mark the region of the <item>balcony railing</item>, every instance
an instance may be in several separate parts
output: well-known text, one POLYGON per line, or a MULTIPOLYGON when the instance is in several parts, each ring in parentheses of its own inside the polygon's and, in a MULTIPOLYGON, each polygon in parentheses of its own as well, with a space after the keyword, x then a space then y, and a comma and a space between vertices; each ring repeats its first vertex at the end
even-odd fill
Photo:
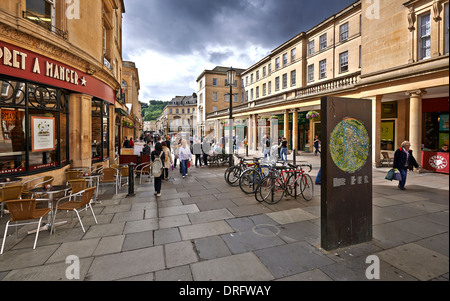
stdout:
POLYGON ((351 88, 358 84, 360 77, 360 73, 358 72, 342 78, 339 78, 328 81, 303 88, 296 91, 296 97, 303 97, 314 94, 328 92, 333 92, 337 90, 351 88))
POLYGON ((54 26, 49 22, 42 19, 38 16, 28 11, 23 11, 23 17, 31 21, 48 30, 54 33, 59 36, 65 40, 69 39, 68 38, 68 31, 64 31, 54 26))

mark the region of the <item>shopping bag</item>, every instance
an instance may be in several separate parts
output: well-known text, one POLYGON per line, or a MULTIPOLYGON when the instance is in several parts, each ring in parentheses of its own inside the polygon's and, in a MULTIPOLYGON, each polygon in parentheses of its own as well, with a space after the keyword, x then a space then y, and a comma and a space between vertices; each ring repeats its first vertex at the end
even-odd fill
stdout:
POLYGON ((172 164, 171 166, 171 171, 173 171, 174 170, 174 166, 172 164))
POLYGON ((390 169, 385 177, 386 180, 388 180, 392 181, 394 177, 395 171, 395 169, 390 169))
POLYGON ((395 172, 394 173, 393 180, 401 181, 402 179, 401 173, 397 171, 395 172))
POLYGON ((188 161, 188 168, 192 167, 191 166, 191 161, 188 161))

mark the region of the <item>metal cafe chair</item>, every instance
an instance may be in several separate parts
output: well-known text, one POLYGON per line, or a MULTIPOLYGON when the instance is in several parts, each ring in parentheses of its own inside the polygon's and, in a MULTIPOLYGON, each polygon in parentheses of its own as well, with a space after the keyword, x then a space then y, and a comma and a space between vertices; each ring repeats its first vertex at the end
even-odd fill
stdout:
POLYGON ((129 167, 120 167, 118 179, 118 184, 119 188, 123 186, 128 185, 129 169, 129 167), (125 183, 122 186, 122 183, 123 179, 125 183))
POLYGON ((36 199, 18 199, 12 200, 5 201, 8 207, 10 215, 10 220, 7 222, 5 230, 1 249, 0 254, 3 254, 5 242, 7 237, 7 232, 11 222, 17 222, 10 226, 17 226, 15 227, 36 223, 38 224, 34 243, 33 248, 35 250, 37 242, 39 233, 39 229, 41 225, 42 218, 48 214, 51 210, 50 208, 36 209, 36 199), (30 221, 26 223, 17 223, 23 221, 30 221), (38 219, 38 221, 31 222, 31 220, 36 220, 34 219, 38 219))
POLYGON ((31 189, 36 188, 41 185, 44 186, 48 184, 52 184, 54 179, 53 177, 49 176, 43 176, 41 177, 33 178, 33 179, 26 181, 22 183, 22 199, 28 199, 33 198, 32 194, 30 192, 31 189))
POLYGON ((115 192, 117 195, 118 191, 118 170, 114 168, 104 168, 103 171, 103 176, 100 180, 99 182, 102 187, 103 185, 101 184, 114 184, 115 186, 115 192))
POLYGON ((79 215, 79 211, 85 207, 89 207, 92 213, 95 223, 98 224, 94 211, 92 207, 91 202, 93 195, 97 187, 90 187, 77 193, 66 196, 58 200, 55 206, 55 210, 53 215, 53 219, 51 232, 55 234, 55 223, 56 217, 58 210, 62 210, 73 211, 75 212, 78 218, 80 224, 82 228, 83 232, 86 232, 83 224, 79 215), (82 200, 78 201, 69 201, 60 203, 65 200, 69 200, 76 196, 80 196, 82 200))
POLYGON ((136 166, 135 169, 134 173, 135 177, 138 175, 140 176, 140 182, 139 180, 140 185, 142 183, 142 179, 144 175, 149 175, 149 179, 151 174, 150 172, 151 170, 151 163, 149 162, 144 162, 146 163, 142 163, 136 166))
POLYGON ((22 189, 22 185, 12 185, 10 186, 6 186, 1 189, 1 195, 0 199, 1 205, 1 210, 0 217, 3 217, 4 211, 5 202, 10 200, 21 199, 22 189))

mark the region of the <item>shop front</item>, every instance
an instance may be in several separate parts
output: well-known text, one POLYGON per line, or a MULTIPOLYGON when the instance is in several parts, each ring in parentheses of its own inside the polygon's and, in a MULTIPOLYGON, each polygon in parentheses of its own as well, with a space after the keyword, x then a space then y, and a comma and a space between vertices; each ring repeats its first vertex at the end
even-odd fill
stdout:
POLYGON ((17 176, 24 177, 40 173, 49 173, 57 178, 70 163, 85 165, 108 160, 110 155, 110 126, 109 122, 110 108, 114 101, 114 89, 96 78, 66 64, 7 43, 0 41, 0 177, 17 176))

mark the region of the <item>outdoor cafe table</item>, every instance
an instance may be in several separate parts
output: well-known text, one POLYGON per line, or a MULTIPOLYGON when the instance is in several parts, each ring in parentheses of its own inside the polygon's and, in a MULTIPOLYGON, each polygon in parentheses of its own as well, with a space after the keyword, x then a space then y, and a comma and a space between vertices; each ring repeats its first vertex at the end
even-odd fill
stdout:
POLYGON ((14 184, 18 183, 22 181, 22 178, 2 178, 4 179, 0 179, 0 187, 3 187, 10 184, 14 184))
MULTIPOLYGON (((70 186, 64 185, 55 185, 48 189, 44 187, 35 188, 30 190, 30 193, 35 194, 41 195, 46 194, 48 195, 48 206, 51 210, 51 215, 48 215, 48 219, 47 224, 42 227, 41 227, 39 231, 45 230, 49 230, 51 229, 51 225, 53 212, 53 202, 55 199, 55 195, 61 193, 62 193, 66 194, 71 188, 70 186)), ((57 223, 58 225, 60 224, 67 223, 67 221, 65 221, 57 223)), ((33 231, 27 232, 30 234, 37 231, 33 230, 35 231, 33 231)))
POLYGON ((85 173, 81 176, 84 178, 89 182, 91 187, 94 187, 94 185, 96 186, 95 195, 95 201, 97 201, 98 197, 98 188, 100 180, 100 177, 103 175, 100 173, 85 173), (95 185, 94 183, 95 181, 95 185))

